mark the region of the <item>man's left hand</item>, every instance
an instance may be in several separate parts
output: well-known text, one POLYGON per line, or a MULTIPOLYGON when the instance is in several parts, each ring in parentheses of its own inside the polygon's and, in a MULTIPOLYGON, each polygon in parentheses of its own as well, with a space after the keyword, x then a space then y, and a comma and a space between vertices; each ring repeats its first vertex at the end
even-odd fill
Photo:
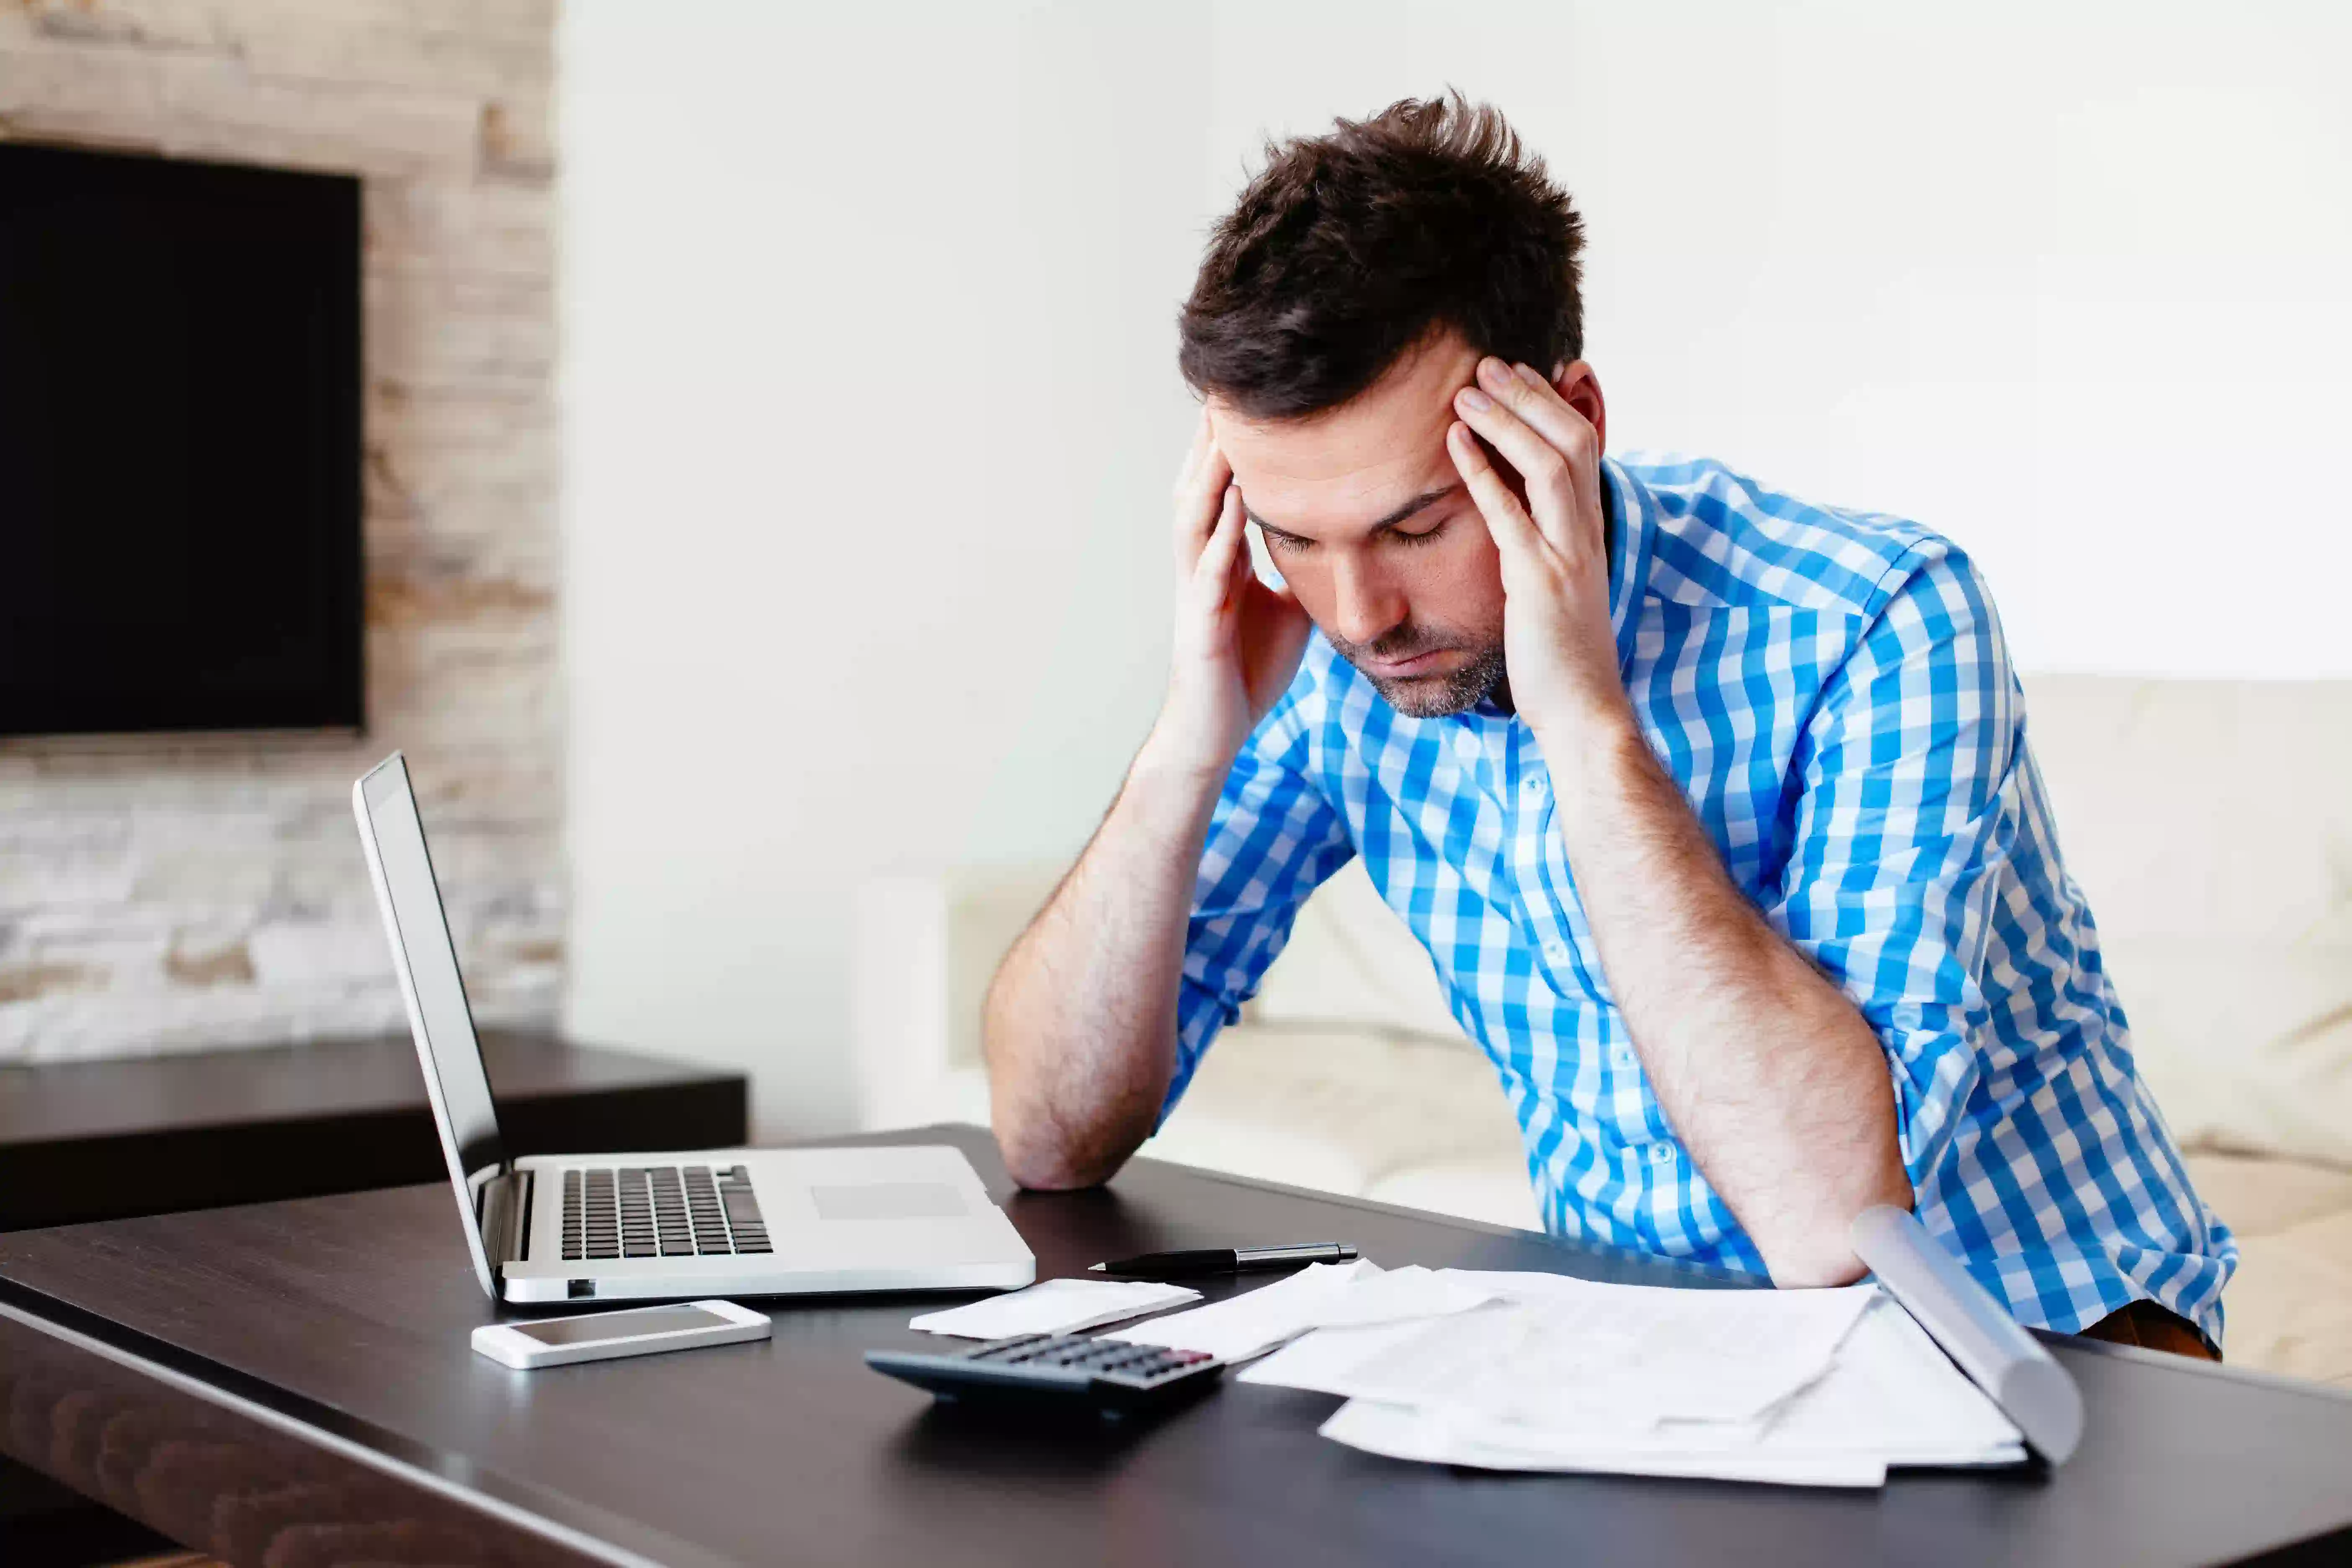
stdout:
POLYGON ((1447 449, 1496 543, 1506 599, 1505 647, 1512 701, 1543 743, 1548 732, 1568 742, 1559 750, 1572 752, 1596 724, 1633 728, 1633 713, 1622 685, 1609 605, 1609 556, 1601 495, 1601 440, 1591 423, 1537 372, 1488 356, 1477 366, 1477 384, 1457 393, 1447 449), (1527 499, 1524 505, 1475 439, 1474 430, 1523 477, 1527 499))

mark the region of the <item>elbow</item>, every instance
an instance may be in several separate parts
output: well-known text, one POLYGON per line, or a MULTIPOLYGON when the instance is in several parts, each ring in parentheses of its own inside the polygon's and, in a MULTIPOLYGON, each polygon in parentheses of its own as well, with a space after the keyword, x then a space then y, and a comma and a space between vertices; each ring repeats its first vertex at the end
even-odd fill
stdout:
POLYGON ((1099 1184, 1109 1173, 1096 1172, 1066 1157, 1061 1151, 1040 1146, 1035 1142, 1010 1137, 1001 1126, 995 1133, 1007 1173, 1016 1186, 1028 1191, 1069 1191, 1099 1184))
POLYGON ((1823 1235, 1801 1247, 1781 1248, 1779 1256, 1767 1256, 1768 1268, 1775 1289, 1822 1289, 1852 1285, 1864 1278, 1867 1271, 1843 1236, 1823 1235))
POLYGON ((1064 1191, 1101 1185, 1114 1176, 1156 1126, 1163 1086, 1139 1085, 1131 1094, 1097 1090, 1063 1064, 1024 1059, 1019 1053, 990 1048, 1005 1036, 992 1026, 984 1036, 991 1103, 990 1124, 1008 1176, 1021 1188, 1034 1191, 1064 1191))
POLYGON ((1851 1285, 1864 1279, 1869 1270, 1854 1252, 1852 1237, 1853 1224, 1867 1209, 1885 1205, 1911 1211, 1915 1197, 1898 1156, 1864 1181, 1822 1195, 1802 1222, 1780 1227, 1775 1235, 1755 1237, 1776 1289, 1820 1289, 1851 1285))
POLYGON ((1115 1175, 1139 1138, 1117 1147, 1090 1146, 1052 1124, 1050 1121, 1000 1110, 992 1117, 992 1130, 1008 1175, 1022 1189, 1034 1191, 1068 1191, 1100 1185, 1115 1175))
MULTIPOLYGON (((1853 1249, 1851 1237, 1852 1221, 1871 1203, 1826 1212, 1819 1223, 1795 1228, 1769 1240, 1757 1238, 1773 1284, 1776 1289, 1823 1289, 1851 1285, 1864 1279, 1868 1271, 1853 1249)), ((1909 1207, 1907 1195, 1902 1206, 1909 1207)))

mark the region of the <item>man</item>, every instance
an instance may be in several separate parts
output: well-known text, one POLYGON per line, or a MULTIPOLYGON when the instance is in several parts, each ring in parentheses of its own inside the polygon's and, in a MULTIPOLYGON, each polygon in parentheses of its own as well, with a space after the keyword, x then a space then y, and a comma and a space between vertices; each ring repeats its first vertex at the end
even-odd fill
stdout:
POLYGON ((1412 102, 1278 148, 1215 232, 1182 319, 1181 367, 1206 408, 1177 490, 1175 654, 1165 706, 1092 844, 1003 964, 984 1019, 997 1135, 1016 1180, 1057 1188, 1104 1181, 1176 1104, 1202 1054, 1280 950, 1300 901, 1353 854, 1431 954, 1455 1016, 1503 1077, 1550 1230, 1819 1287, 1858 1278, 1847 1226, 1872 1204, 1910 1206, 2024 1322, 2214 1355, 2235 1245, 2197 1195, 2135 1064, 2083 895, 2064 874, 1990 596, 1964 553, 1910 521, 1807 505, 1709 462, 1605 457, 1606 405, 1581 347, 1579 216, 1496 112, 1459 100, 1412 102), (1284 585, 1258 581, 1244 541, 1255 521, 1284 585))

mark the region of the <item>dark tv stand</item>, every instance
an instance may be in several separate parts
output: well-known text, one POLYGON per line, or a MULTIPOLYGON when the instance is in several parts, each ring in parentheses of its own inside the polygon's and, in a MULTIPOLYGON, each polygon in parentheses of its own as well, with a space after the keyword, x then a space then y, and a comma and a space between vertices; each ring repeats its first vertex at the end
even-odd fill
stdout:
MULTIPOLYGON (((0 1232, 446 1179, 412 1042, 402 1037, 85 1062, 0 1067, 0 1232)), ((744 1142, 749 1086, 745 1075, 622 1051, 571 1045, 547 1033, 488 1029, 481 1040, 507 1145, 515 1154, 722 1147, 744 1142)))

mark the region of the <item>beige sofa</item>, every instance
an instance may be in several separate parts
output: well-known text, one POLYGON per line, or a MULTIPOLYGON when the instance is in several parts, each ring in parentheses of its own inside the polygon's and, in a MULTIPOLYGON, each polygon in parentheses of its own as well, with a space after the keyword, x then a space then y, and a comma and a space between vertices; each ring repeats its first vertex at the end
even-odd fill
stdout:
MULTIPOLYGON (((2201 1192, 2238 1232, 2244 1261, 2225 1297, 2231 1363, 2352 1385, 2352 682, 2267 684, 2054 677, 2027 682, 2033 746, 2050 788, 2068 868, 2089 894, 2145 1073, 2183 1146, 2201 1192)), ((1193 1164, 1515 1226, 1538 1224, 1515 1127, 1491 1068, 1444 1013, 1427 957, 1353 866, 1313 898, 1256 998, 1212 1050, 1183 1105, 1145 1151, 1193 1164)), ((876 884, 861 900, 856 985, 863 1118, 875 1127, 987 1116, 977 1037, 978 1003, 997 959, 1049 889, 1060 868, 971 868, 876 884)))

